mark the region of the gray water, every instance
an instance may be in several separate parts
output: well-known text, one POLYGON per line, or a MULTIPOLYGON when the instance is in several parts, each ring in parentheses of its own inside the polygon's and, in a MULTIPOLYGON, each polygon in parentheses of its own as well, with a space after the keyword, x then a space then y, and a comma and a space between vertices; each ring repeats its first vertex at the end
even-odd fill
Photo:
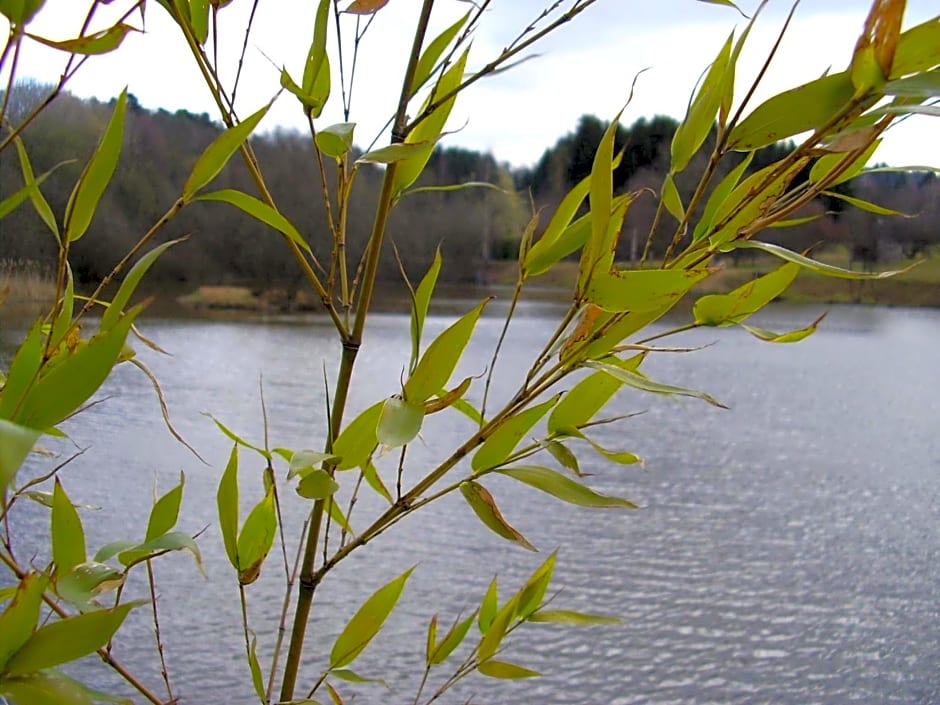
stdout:
MULTIPOLYGON (((670 345, 716 344, 695 354, 654 356, 643 368, 656 379, 707 390, 732 407, 727 412, 690 399, 656 397, 627 390, 616 396, 606 413, 646 413, 594 433, 600 443, 646 456, 646 469, 606 465, 586 447, 577 450, 593 487, 637 501, 639 512, 572 508, 510 481, 488 483, 508 519, 542 550, 535 556, 505 542, 483 528, 458 496, 445 498, 378 539, 329 576, 318 595, 301 683, 310 685, 323 666, 336 633, 366 596, 409 566, 418 565, 397 611, 353 668, 388 681, 390 688, 337 685, 350 703, 411 703, 422 670, 426 621, 437 612, 443 626, 477 606, 492 576, 498 573, 503 600, 557 547, 554 607, 619 615, 623 624, 588 627, 529 625, 512 636, 502 658, 542 671, 545 677, 521 682, 492 681, 477 675, 441 700, 446 703, 575 703, 587 705, 746 703, 897 703, 926 705, 940 702, 940 436, 939 311, 835 308, 817 334, 797 345, 770 346, 734 329, 710 330, 683 335, 670 345)), ((132 367, 119 368, 103 390, 108 400, 64 426, 77 446, 89 449, 61 475, 73 501, 101 508, 83 511, 90 551, 115 538, 142 538, 155 481, 164 492, 184 469, 188 478, 180 528, 194 532, 211 525, 200 540, 209 578, 204 580, 185 556, 169 556, 155 563, 171 680, 183 704, 249 703, 253 700, 241 639, 237 590, 215 527, 215 487, 231 446, 201 412, 210 412, 256 443, 262 440, 258 377, 262 372, 272 445, 317 448, 324 433, 324 370, 332 378, 338 356, 329 328, 323 323, 148 321, 144 330, 174 356, 140 353, 161 379, 176 424, 213 467, 203 466, 168 435, 146 379, 132 367)), ((355 411, 393 392, 410 353, 405 316, 376 316, 360 358, 349 408, 355 411)), ((494 385, 496 396, 508 396, 513 374, 524 368, 526 350, 549 332, 551 307, 532 306, 514 323, 494 385)), ((279 554, 272 554, 259 582, 249 588, 249 604, 266 668, 283 593, 279 554)), ((410 456, 406 482, 460 441, 470 422, 450 412, 431 417, 410 456)), ((134 613, 113 652, 160 689, 149 615, 143 608, 134 613)), ((483 373, 502 321, 484 318, 457 374, 483 373)), ((21 555, 48 553, 36 539, 49 525, 46 510, 31 506, 18 514, 21 555)), ((780 330, 808 324, 817 310, 778 307, 764 314, 758 324, 780 330)), ((261 461, 242 454, 242 518, 261 492, 261 461)), ((307 505, 283 486, 291 556, 307 505)), ((80 676, 102 687, 120 686, 92 659, 78 669, 80 676)), ((381 502, 366 495, 351 518, 356 529, 381 502)), ((47 446, 64 455, 74 446, 49 440, 47 446)), ((385 458, 385 477, 392 484, 394 458, 385 458)), ((427 334, 441 330, 448 320, 433 318, 427 334)), ((50 460, 35 460, 30 469, 46 469, 50 460)))

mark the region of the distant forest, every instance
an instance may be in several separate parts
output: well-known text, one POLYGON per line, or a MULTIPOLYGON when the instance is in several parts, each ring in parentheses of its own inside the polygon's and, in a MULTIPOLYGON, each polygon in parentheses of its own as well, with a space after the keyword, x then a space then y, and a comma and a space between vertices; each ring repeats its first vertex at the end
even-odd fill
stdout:
MULTIPOLYGON (((438 147, 418 186, 487 181, 502 188, 423 192, 404 197, 393 212, 389 234, 411 276, 420 276, 440 243, 444 253, 443 279, 454 282, 486 281, 489 261, 516 257, 519 238, 534 208, 540 210, 542 228, 566 191, 588 174, 606 122, 586 114, 530 168, 516 168, 499 161, 497 156, 460 148, 438 147)), ((72 266, 78 282, 86 285, 100 280, 123 253, 173 204, 197 156, 222 129, 205 114, 146 110, 130 95, 123 149, 118 169, 87 235, 73 246, 72 266)), ((820 216, 811 221, 761 235, 796 249, 839 244, 848 248, 854 258, 867 265, 921 253, 940 242, 940 179, 931 173, 868 173, 839 188, 841 193, 917 216, 899 219, 864 211, 835 198, 810 204, 800 216, 820 216)), ((165 253, 152 272, 155 279, 183 285, 236 284, 293 288, 302 282, 295 263, 275 232, 224 203, 197 203, 185 208, 163 233, 160 240, 191 234, 188 242, 165 253)), ((113 104, 63 94, 27 128, 23 137, 37 175, 66 159, 76 160, 53 173, 41 188, 57 214, 63 213, 71 189, 106 125, 113 104)), ((631 206, 617 252, 622 260, 635 260, 641 253, 654 216, 657 192, 668 169, 670 143, 678 122, 658 115, 618 129, 615 147, 624 153, 613 178, 616 192, 649 190, 631 206)), ((304 233, 315 253, 326 261, 331 244, 325 230, 322 198, 309 135, 277 129, 252 141, 279 208, 304 233)), ((33 261, 52 268, 57 244, 27 203, 3 219, 0 229, 0 260, 33 261)), ((355 258, 366 239, 381 178, 379 167, 365 166, 357 178, 348 225, 349 246, 355 258)), ((14 125, 48 92, 48 87, 24 82, 13 89, 8 112, 14 125)), ((24 183, 12 149, 0 160, 0 199, 11 194, 24 183)), ((234 159, 213 186, 255 192, 240 162, 234 159)), ((686 203, 710 149, 708 143, 676 183, 686 203)), ((748 170, 755 171, 782 157, 789 147, 784 143, 758 151, 748 170)), ((676 224, 666 217, 654 233, 652 253, 661 254, 676 224)), ((390 246, 380 276, 387 281, 401 276, 390 246)), ((722 174, 736 165, 728 158, 722 174)))

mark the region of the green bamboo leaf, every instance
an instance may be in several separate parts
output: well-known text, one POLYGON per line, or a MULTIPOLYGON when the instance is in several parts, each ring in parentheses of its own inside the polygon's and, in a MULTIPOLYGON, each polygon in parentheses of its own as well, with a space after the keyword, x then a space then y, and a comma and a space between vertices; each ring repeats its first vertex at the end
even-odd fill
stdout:
POLYGON ((334 494, 338 491, 340 486, 330 475, 327 471, 321 468, 316 468, 311 472, 306 474, 299 483, 296 490, 299 495, 307 499, 320 500, 326 499, 334 494))
MULTIPOLYGON (((572 220, 587 196, 591 184, 590 177, 583 179, 567 193, 555 210, 549 223, 539 239, 528 251, 525 261, 526 272, 534 277, 548 270, 565 255, 556 256, 559 241, 571 240, 570 228, 572 220)), ((590 218, 586 216, 578 220, 586 227, 585 234, 590 232, 590 218)), ((573 247, 567 254, 574 251, 573 247)))
POLYGON ((425 661, 428 666, 432 665, 431 659, 437 643, 437 638, 438 615, 434 614, 429 622, 426 640, 426 652, 425 661))
POLYGON ((498 580, 495 576, 490 583, 482 599, 477 621, 479 630, 481 634, 485 634, 490 628, 497 615, 499 609, 498 602, 498 580))
POLYGON ((246 193, 232 189, 223 189, 218 191, 203 194, 193 199, 197 201, 219 201, 231 204, 260 221, 279 231, 286 237, 308 253, 312 254, 311 248, 295 226, 282 214, 266 203, 246 193))
POLYGON ((471 464, 472 469, 476 473, 496 467, 505 462, 522 439, 530 430, 558 401, 561 395, 556 395, 550 399, 533 407, 524 410, 510 417, 500 425, 496 430, 480 447, 473 456, 471 464))
POLYGON ((109 642, 128 614, 138 603, 127 603, 111 609, 89 612, 50 623, 38 629, 7 663, 6 677, 15 677, 33 673, 78 659, 92 653, 109 642))
POLYGON ((52 556, 58 573, 65 574, 74 566, 86 562, 86 555, 85 536, 80 517, 67 495, 58 478, 56 478, 53 495, 53 503, 51 517, 52 556))
POLYGON ((629 386, 641 390, 659 394, 685 396, 702 399, 713 405, 723 408, 729 408, 704 392, 666 384, 654 381, 638 372, 634 372, 605 362, 592 360, 585 363, 589 367, 602 370, 616 377, 629 386))
POLYGON ((123 572, 109 565, 93 561, 88 561, 75 566, 65 574, 57 576, 55 587, 56 593, 61 597, 81 609, 86 610, 94 607, 90 604, 92 599, 104 592, 120 587, 124 582, 126 576, 123 572))
POLYGON ((121 149, 126 108, 127 91, 126 87, 118 97, 114 110, 104 134, 70 195, 65 213, 65 239, 71 242, 80 239, 86 232, 96 211, 99 202, 116 168, 121 149))
POLYGON ((590 614, 575 611, 563 610, 540 610, 530 616, 529 621, 534 622, 555 623, 573 625, 618 624, 623 623, 620 618, 610 616, 590 614))
POLYGON ((617 451, 612 451, 605 448, 576 428, 572 427, 560 428, 557 434, 577 438, 586 442, 599 454, 610 461, 622 465, 643 464, 643 459, 635 454, 629 452, 617 451))
POLYGON ((394 502, 389 491, 382 481, 374 464, 370 461, 363 464, 361 469, 364 477, 367 483, 373 490, 387 501, 391 506, 394 502))
MULTIPOLYGON (((550 416, 548 422, 548 432, 553 434, 566 427, 580 428, 591 420, 622 386, 623 382, 604 372, 597 371, 591 374, 580 381, 562 397, 550 416)), ((636 371, 644 357, 639 355, 627 359, 611 358, 607 361, 613 364, 636 371)))
MULTIPOLYGON (((429 115, 419 122, 406 138, 405 144, 425 143, 414 155, 399 163, 394 175, 393 193, 396 200, 420 176, 432 154, 434 146, 441 136, 456 99, 456 93, 438 107, 429 115)), ((420 115, 430 106, 430 102, 458 88, 462 81, 469 51, 468 49, 456 60, 452 66, 441 75, 421 109, 420 115)))
POLYGON ((99 55, 111 52, 119 47, 129 32, 138 30, 134 27, 122 22, 105 29, 72 39, 58 41, 52 40, 27 32, 26 35, 32 39, 51 48, 60 50, 71 54, 88 55, 99 55))
POLYGON ((350 151, 353 146, 355 123, 344 122, 331 125, 316 132, 315 139, 317 147, 325 154, 336 159, 340 159, 350 151))
POLYGON ((265 690, 264 682, 261 667, 257 655, 257 638, 253 635, 251 639, 250 646, 248 651, 249 667, 255 691, 262 705, 266 704, 268 701, 265 690))
POLYGON ((614 206, 612 173, 614 158, 614 145, 622 109, 609 124, 602 137, 593 161, 589 182, 589 192, 591 208, 589 216, 591 227, 590 237, 584 247, 579 267, 578 292, 583 292, 592 278, 598 262, 612 252, 610 245, 617 235, 616 229, 610 227, 614 206))
POLYGON ((935 117, 940 116, 940 107, 933 105, 925 105, 910 104, 906 105, 888 105, 878 109, 877 111, 872 111, 877 115, 889 114, 910 115, 925 115, 935 117))
POLYGON ((377 427, 385 402, 380 401, 363 411, 345 427, 333 443, 332 451, 342 459, 336 464, 337 470, 345 470, 362 466, 372 454, 378 442, 377 427))
POLYGON ((478 672, 488 677, 500 679, 520 679, 525 678, 540 677, 541 673, 510 662, 499 661, 490 659, 479 664, 477 667, 478 672))
MULTIPOLYGON (((44 180, 66 162, 61 162, 36 179, 24 144, 21 137, 17 136, 14 141, 17 152, 25 185, 34 187, 30 194, 30 198, 37 213, 55 237, 59 240, 59 231, 57 222, 50 206, 40 190, 39 187, 44 180)), ((2 217, 2 205, 0 205, 0 217, 2 217)))
POLYGON ((663 184, 662 201, 667 210, 676 220, 681 222, 684 219, 685 213, 681 198, 675 183, 673 174, 671 173, 666 176, 663 184))
POLYGON ((61 345, 65 340, 72 323, 72 319, 74 311, 74 280, 70 265, 66 262, 65 269, 65 290, 61 302, 61 308, 52 326, 50 333, 50 339, 54 345, 61 345))
POLYGON ((191 554, 200 572, 205 576, 205 571, 200 552, 195 541, 190 535, 180 531, 170 531, 152 540, 132 546, 121 551, 118 555, 118 559, 125 567, 129 568, 137 564, 168 552, 185 551, 191 554))
POLYGON ((302 88, 305 95, 314 97, 321 107, 326 102, 326 96, 314 96, 317 86, 318 79, 322 80, 321 73, 324 69, 329 73, 329 67, 326 49, 327 33, 329 18, 330 0, 320 0, 317 6, 313 36, 304 68, 302 88))
POLYGON ((10 603, 0 616, 0 633, 3 637, 0 641, 0 673, 5 672, 7 664, 12 656, 26 644, 34 632, 38 623, 43 593, 48 583, 48 578, 38 573, 30 571, 19 583, 10 603))
POLYGON ((896 79, 900 77, 933 68, 940 65, 940 18, 936 16, 903 32, 899 37, 889 75, 889 79, 896 79))
POLYGON ((101 330, 109 330, 117 323, 131 297, 145 274, 157 259, 169 248, 183 241, 182 239, 175 239, 162 244, 152 249, 140 258, 131 269, 121 284, 117 293, 102 316, 101 325, 101 330))
POLYGON ((778 297, 792 284, 800 270, 799 264, 787 263, 772 272, 750 281, 726 294, 710 295, 700 298, 692 308, 696 324, 710 326, 725 326, 739 323, 758 311, 778 297))
POLYGON ((377 440, 384 446, 390 448, 396 448, 406 445, 418 436, 425 416, 425 409, 423 403, 417 404, 406 401, 399 397, 391 397, 384 402, 377 426, 376 433, 377 440))
POLYGON ((934 97, 940 94, 940 70, 932 70, 888 82, 883 88, 884 93, 888 95, 917 98, 934 97))
POLYGON ((415 70, 412 93, 412 97, 423 87, 437 67, 443 53, 466 23, 470 15, 469 12, 448 27, 430 42, 421 54, 415 70))
POLYGON ((580 357, 584 359, 601 359, 609 356, 614 348, 627 338, 642 330, 669 312, 679 300, 675 300, 656 310, 641 312, 631 312, 618 315, 618 320, 610 326, 607 332, 599 337, 589 345, 580 357))
MULTIPOLYGON (((882 139, 875 139, 868 148, 849 165, 841 174, 828 184, 829 188, 849 180, 861 173, 881 143, 882 139)), ((841 166, 847 156, 845 153, 836 153, 823 156, 815 162, 810 172, 809 181, 814 184, 818 183, 827 177, 837 168, 841 166)))
POLYGON ((514 542, 527 549, 533 551, 537 550, 529 541, 504 518, 491 494, 481 485, 472 481, 465 481, 460 484, 461 493, 474 512, 486 527, 501 537, 514 542))
POLYGON ((411 403, 422 403, 445 387, 470 339, 477 321, 489 299, 482 302, 442 332, 427 348, 404 386, 404 398, 411 403))
POLYGON ((784 195, 791 182, 796 176, 809 163, 809 157, 804 157, 796 161, 768 182, 768 178, 779 170, 777 162, 751 175, 740 184, 717 208, 714 221, 716 229, 710 236, 710 242, 714 247, 736 239, 743 228, 746 228, 765 215, 779 198, 784 195))
POLYGON ((490 659, 497 651, 512 622, 517 615, 518 601, 518 594, 508 601, 500 610, 482 638, 477 649, 477 660, 481 663, 490 659))
POLYGON ((0 419, 0 498, 6 498, 6 489, 13 481, 19 468, 28 456, 42 432, 41 431, 23 427, 4 419, 0 419))
POLYGON ((754 150, 825 125, 849 105, 855 93, 855 88, 848 70, 839 73, 827 75, 798 87, 779 94, 765 101, 733 128, 729 135, 728 148, 740 151, 754 150))
POLYGON ((215 179, 233 155, 249 137, 270 107, 271 102, 236 125, 222 132, 203 152, 197 160, 183 188, 183 200, 188 202, 192 200, 196 193, 215 179))
POLYGON ((287 478, 289 480, 295 477, 304 477, 317 469, 324 463, 336 463, 339 459, 336 455, 310 450, 303 450, 295 452, 284 449, 274 449, 275 454, 279 451, 286 451, 287 455, 281 455, 290 462, 287 478))
POLYGON ((251 511, 245 521, 238 536, 237 549, 239 577, 240 584, 245 585, 252 583, 258 578, 262 564, 272 547, 277 531, 277 519, 274 498, 273 486, 266 492, 265 496, 251 511))
POLYGON ((908 214, 854 197, 841 193, 829 191, 822 192, 827 196, 841 200, 862 210, 880 215, 897 216, 907 218, 917 217, 912 215, 908 214))
POLYGON ((223 434, 236 443, 236 444, 252 450, 256 452, 267 460, 272 460, 272 454, 264 448, 252 444, 243 438, 236 434, 217 418, 210 414, 204 412, 204 415, 211 419, 223 434))
POLYGON ((680 173, 686 168, 692 157, 699 149, 712 129, 727 91, 727 81, 733 81, 734 72, 729 70, 733 41, 733 31, 722 47, 709 69, 696 94, 690 103, 685 119, 678 125, 671 144, 671 172, 680 173))
POLYGON ((119 360, 129 329, 142 309, 138 306, 126 313, 110 330, 101 332, 39 378, 23 401, 13 421, 32 428, 49 428, 59 423, 74 412, 97 391, 119 360))
POLYGON ((918 266, 919 262, 913 264, 900 270, 896 270, 880 272, 862 272, 843 269, 832 265, 826 264, 791 251, 778 245, 753 240, 734 242, 734 249, 755 249, 763 251, 788 261, 796 263, 805 268, 831 277, 856 280, 873 279, 883 279, 903 274, 918 266))
POLYGON ((237 545, 238 523, 238 445, 234 444, 226 467, 220 480, 217 492, 217 504, 219 519, 219 527, 221 532, 226 553, 234 569, 239 570, 238 549, 237 545))
MULTIPOLYGON (((583 477, 586 475, 581 471, 579 463, 575 454, 562 443, 558 441, 552 440, 550 441, 540 441, 540 445, 548 451, 563 467, 579 477, 583 477)), ((606 373, 604 376, 609 377, 606 373)))
POLYGON ((710 194, 701 217, 695 227, 692 240, 694 244, 703 238, 715 223, 715 217, 718 210, 738 184, 741 178, 752 162, 755 152, 747 153, 740 163, 731 170, 719 183, 710 194))
POLYGON ((338 669, 329 671, 330 676, 352 683, 359 684, 366 684, 373 683, 382 685, 388 689, 388 684, 383 679, 366 677, 350 669, 338 669))
POLYGON ((196 41, 200 44, 205 44, 208 38, 209 27, 208 24, 210 0, 188 0, 189 10, 189 23, 196 41))
POLYGON ((123 539, 111 542, 101 547, 96 553, 93 558, 93 562, 104 562, 124 551, 132 549, 139 545, 137 542, 123 539))
POLYGON ((0 219, 4 218, 25 202, 36 189, 31 184, 26 184, 17 191, 8 197, 0 201, 0 219))
POLYGON ((557 551, 554 551, 533 573, 519 594, 518 615, 520 619, 526 619, 540 607, 549 586, 554 569, 557 551))
MULTIPOLYGON (((0 392, 0 419, 12 420, 39 372, 43 362, 43 348, 42 321, 37 321, 28 332, 16 352, 8 370, 4 385, 0 392)), ((12 430, 8 429, 7 434, 13 434, 12 430)), ((15 466, 10 472, 15 472, 15 466)), ((11 458, 15 457, 11 452, 11 458)))
POLYGON ((179 484, 161 497, 154 505, 151 511, 146 534, 145 541, 150 541, 165 534, 173 528, 176 524, 182 499, 185 480, 185 475, 181 470, 179 484))
POLYGON ((790 343, 799 342, 815 332, 819 325, 825 317, 825 313, 807 327, 800 329, 780 334, 760 328, 746 324, 739 324, 747 331, 762 341, 774 343, 790 343))
POLYGON ((45 0, 0 0, 0 14, 3 14, 10 21, 11 25, 18 25, 22 26, 28 23, 45 3, 45 0))
MULTIPOLYGON (((77 682, 59 673, 53 672, 39 672, 16 678, 5 678, 0 681, 0 697, 8 698, 17 703, 27 703, 31 705, 94 705, 94 700, 88 695, 86 691, 76 687, 77 682)), ((120 702, 132 703, 126 700, 120 702)))
POLYGON ((598 508, 613 507, 625 507, 634 509, 638 506, 626 499, 604 495, 596 492, 565 475, 549 468, 541 466, 519 465, 500 469, 496 471, 531 486, 566 502, 581 506, 598 508))
POLYGON ((418 361, 420 353, 420 343, 430 302, 442 265, 442 259, 439 246, 438 247, 431 265, 414 292, 411 319, 412 354, 408 372, 413 372, 418 361))
POLYGON ((642 312, 658 310, 666 306, 672 306, 688 292, 692 286, 710 275, 710 270, 703 268, 698 269, 618 270, 607 272, 597 272, 591 279, 585 292, 586 300, 604 310, 612 312, 625 312, 629 311, 642 312))
MULTIPOLYGON (((364 154, 357 159, 355 163, 366 163, 389 164, 399 162, 420 155, 427 147, 429 143, 394 143, 371 151, 364 154)), ((432 148, 434 143, 430 143, 432 148)))
POLYGON ((436 646, 430 660, 430 664, 437 665, 443 663, 463 641, 467 634, 474 620, 475 615, 471 615, 462 621, 456 621, 446 635, 436 646))
POLYGON ((337 502, 332 499, 327 499, 327 509, 330 516, 341 528, 344 531, 348 534, 355 536, 355 532, 342 510, 337 502))
POLYGON ((342 668, 353 662, 377 634, 396 605, 405 585, 414 568, 411 568, 382 587, 366 600, 345 627, 334 643, 330 656, 330 669, 342 668))

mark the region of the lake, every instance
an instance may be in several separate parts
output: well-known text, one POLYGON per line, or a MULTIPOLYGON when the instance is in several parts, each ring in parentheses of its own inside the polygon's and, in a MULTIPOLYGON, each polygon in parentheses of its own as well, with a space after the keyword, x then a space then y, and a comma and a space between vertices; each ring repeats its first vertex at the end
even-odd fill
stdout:
MULTIPOLYGON (((732 407, 723 411, 696 400, 621 392, 608 407, 608 414, 646 412, 614 426, 595 429, 599 443, 645 456, 646 468, 611 466, 583 447, 577 450, 593 488, 637 501, 641 511, 589 510, 570 507, 508 480, 487 482, 507 518, 541 549, 541 556, 524 551, 486 531, 458 496, 443 499, 365 547, 328 577, 316 602, 300 684, 314 681, 340 628, 366 596, 410 565, 418 565, 397 611, 353 668, 364 675, 384 678, 392 688, 338 685, 350 703, 411 703, 422 672, 426 623, 437 612, 443 627, 476 608, 493 575, 499 574, 501 600, 517 588, 553 549, 559 548, 553 607, 619 615, 623 624, 589 627, 530 624, 511 637, 503 658, 543 672, 541 679, 507 682, 474 677, 442 699, 444 703, 630 705, 940 703, 940 311, 836 306, 815 335, 798 345, 768 345, 734 329, 695 331, 670 340, 669 345, 714 345, 693 354, 662 354, 643 365, 654 379, 706 390, 732 407)), ((186 471, 186 494, 180 527, 200 536, 208 580, 182 554, 155 563, 170 674, 182 704, 252 703, 253 698, 243 651, 236 585, 215 526, 215 489, 231 445, 202 413, 209 412, 257 443, 263 436, 258 387, 262 374, 272 445, 319 448, 325 431, 324 374, 334 376, 339 353, 327 324, 317 321, 222 322, 150 319, 142 328, 173 356, 139 353, 161 380, 176 425, 211 464, 205 467, 173 440, 162 424, 155 395, 138 370, 122 365, 102 391, 107 400, 64 426, 76 445, 89 450, 61 474, 73 501, 101 509, 83 511, 90 551, 115 538, 142 538, 155 482, 163 493, 186 471)), ((410 352, 407 317, 387 314, 374 316, 354 377, 353 412, 394 392, 410 352)), ((494 384, 495 396, 509 396, 512 377, 527 365, 525 352, 551 332, 551 304, 530 304, 513 324, 494 384)), ((261 577, 247 592, 263 665, 267 665, 282 598, 280 556, 272 553, 261 577)), ((432 416, 409 458, 406 482, 460 441, 471 425, 454 412, 432 416)), ((130 617, 113 654, 137 669, 154 689, 161 688, 147 608, 130 617)), ((44 560, 48 512, 32 505, 19 513, 20 555, 44 560)), ((482 374, 500 329, 501 318, 483 318, 457 374, 482 374)), ((775 307, 754 322, 775 331, 803 327, 820 312, 813 308, 775 307)), ((242 519, 261 493, 261 461, 243 452, 241 472, 242 519)), ((292 552, 307 505, 286 485, 282 490, 292 552)), ((114 685, 109 673, 93 659, 78 672, 100 687, 114 685)), ((365 494, 352 517, 354 528, 381 504, 365 494)), ((47 439, 45 445, 63 455, 75 446, 47 439)), ((432 317, 426 334, 441 331, 449 319, 432 317)), ((8 363, 12 333, 4 331, 2 354, 8 363)), ((392 484, 395 458, 385 458, 385 473, 392 484)), ((51 460, 34 459, 31 469, 48 468, 51 460)))

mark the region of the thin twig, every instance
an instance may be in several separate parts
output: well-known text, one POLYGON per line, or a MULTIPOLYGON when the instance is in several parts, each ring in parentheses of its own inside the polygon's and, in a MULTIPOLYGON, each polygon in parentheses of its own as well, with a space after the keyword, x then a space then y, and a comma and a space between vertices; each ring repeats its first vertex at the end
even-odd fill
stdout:
POLYGON ((158 653, 161 669, 161 673, 168 695, 169 700, 172 702, 176 700, 170 683, 161 634, 158 614, 157 597, 154 575, 152 564, 152 560, 147 560, 146 563, 151 600, 156 646, 158 653))

